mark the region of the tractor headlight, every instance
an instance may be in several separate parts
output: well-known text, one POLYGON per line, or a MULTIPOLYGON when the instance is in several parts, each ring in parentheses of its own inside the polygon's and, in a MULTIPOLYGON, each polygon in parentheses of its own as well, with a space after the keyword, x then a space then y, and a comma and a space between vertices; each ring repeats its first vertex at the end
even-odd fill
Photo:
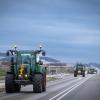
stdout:
POLYGON ((28 75, 26 73, 25 75, 26 79, 28 75))
POLYGON ((18 76, 21 77, 21 75, 18 76))

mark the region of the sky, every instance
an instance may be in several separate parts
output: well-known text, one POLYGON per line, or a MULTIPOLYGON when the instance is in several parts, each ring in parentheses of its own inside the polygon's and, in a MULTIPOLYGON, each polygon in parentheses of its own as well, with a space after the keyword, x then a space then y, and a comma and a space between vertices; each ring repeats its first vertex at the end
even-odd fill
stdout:
POLYGON ((100 63, 100 0, 0 0, 0 52, 4 52, 9 49, 10 49, 15 45, 17 45, 18 49, 35 49, 40 45, 38 44, 42 44, 44 49, 46 52, 47 56, 66 62, 85 62, 83 63, 91 62, 95 62, 100 63))

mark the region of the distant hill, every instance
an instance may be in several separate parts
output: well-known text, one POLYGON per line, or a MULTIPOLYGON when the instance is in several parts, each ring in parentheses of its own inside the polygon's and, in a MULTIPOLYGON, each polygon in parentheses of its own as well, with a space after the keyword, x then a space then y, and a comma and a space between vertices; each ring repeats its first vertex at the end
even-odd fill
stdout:
POLYGON ((66 66, 68 64, 61 62, 56 62, 54 63, 50 63, 47 65, 54 66, 66 66))
POLYGON ((100 67, 100 64, 96 63, 89 63, 89 67, 90 66, 100 67))
MULTIPOLYGON (((51 65, 57 65, 55 66, 60 65, 66 65, 66 63, 63 63, 58 60, 54 59, 55 58, 45 57, 41 57, 41 59, 45 60, 47 62, 51 65)), ((7 58, 6 57, 6 53, 1 53, 0 51, 0 61, 7 61, 9 59, 7 58)), ((85 65, 90 66, 100 67, 100 64, 96 63, 92 63, 92 62, 85 65)))
POLYGON ((1 58, 2 57, 6 57, 6 53, 0 53, 1 58))
POLYGON ((59 62, 61 61, 48 57, 42 57, 40 58, 48 62, 59 62))

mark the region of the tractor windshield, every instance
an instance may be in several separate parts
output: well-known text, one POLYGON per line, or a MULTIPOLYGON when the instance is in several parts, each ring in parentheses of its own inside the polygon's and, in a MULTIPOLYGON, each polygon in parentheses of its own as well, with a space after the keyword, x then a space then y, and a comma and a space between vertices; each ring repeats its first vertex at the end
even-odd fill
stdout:
POLYGON ((31 64, 31 54, 21 54, 22 60, 22 64, 31 64))
POLYGON ((76 66, 81 69, 82 68, 84 67, 80 65, 76 66))
POLYGON ((79 70, 84 70, 86 68, 82 65, 79 65, 77 66, 79 70))

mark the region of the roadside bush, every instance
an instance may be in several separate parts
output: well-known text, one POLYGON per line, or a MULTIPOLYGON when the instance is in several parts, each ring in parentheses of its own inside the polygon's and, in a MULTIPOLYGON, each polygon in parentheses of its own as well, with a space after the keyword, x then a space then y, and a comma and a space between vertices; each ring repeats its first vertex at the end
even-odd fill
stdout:
POLYGON ((6 75, 6 71, 1 68, 0 69, 0 76, 5 76, 6 75))

